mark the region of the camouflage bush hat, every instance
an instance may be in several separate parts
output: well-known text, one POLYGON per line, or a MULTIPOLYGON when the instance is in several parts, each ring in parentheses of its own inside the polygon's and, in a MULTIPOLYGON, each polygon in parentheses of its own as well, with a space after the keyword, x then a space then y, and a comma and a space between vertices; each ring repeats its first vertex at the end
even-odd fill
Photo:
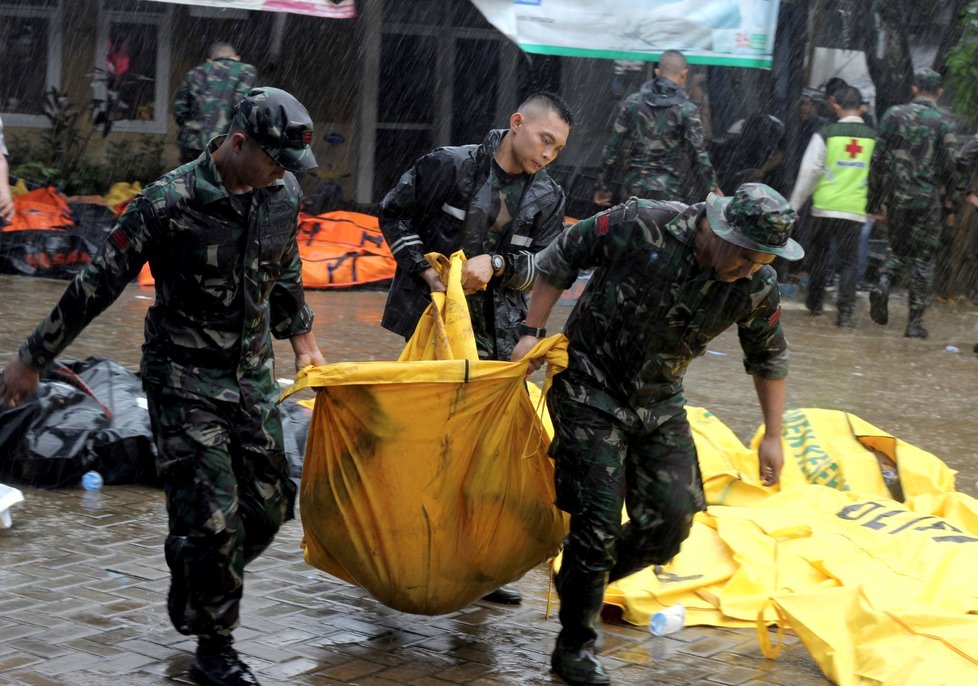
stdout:
POLYGON ((769 186, 758 183, 745 183, 738 188, 733 196, 722 197, 712 193, 706 198, 707 218, 714 233, 724 240, 744 248, 758 252, 776 255, 792 261, 802 258, 805 254, 802 246, 790 237, 797 214, 783 197, 769 186))
POLYGON ((932 93, 938 91, 941 87, 941 75, 936 71, 929 68, 924 68, 917 70, 914 74, 913 85, 922 91, 932 93))
POLYGON ((270 87, 259 87, 251 90, 237 106, 231 124, 237 124, 282 167, 294 173, 299 173, 318 166, 310 146, 313 135, 313 123, 306 109, 295 97, 283 90, 270 87))

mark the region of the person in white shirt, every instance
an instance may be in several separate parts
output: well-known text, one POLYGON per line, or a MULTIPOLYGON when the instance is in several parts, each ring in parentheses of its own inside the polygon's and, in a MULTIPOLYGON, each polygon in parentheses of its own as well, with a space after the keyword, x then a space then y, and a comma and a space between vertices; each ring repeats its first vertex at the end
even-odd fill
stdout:
POLYGON ((813 222, 809 249, 811 269, 806 305, 813 316, 822 314, 833 237, 836 242, 836 267, 839 274, 836 325, 851 328, 857 281, 858 250, 861 230, 867 218, 867 180, 877 134, 861 117, 862 96, 858 89, 847 86, 838 90, 832 105, 838 121, 824 127, 813 135, 805 152, 789 202, 798 211, 811 196, 813 222))

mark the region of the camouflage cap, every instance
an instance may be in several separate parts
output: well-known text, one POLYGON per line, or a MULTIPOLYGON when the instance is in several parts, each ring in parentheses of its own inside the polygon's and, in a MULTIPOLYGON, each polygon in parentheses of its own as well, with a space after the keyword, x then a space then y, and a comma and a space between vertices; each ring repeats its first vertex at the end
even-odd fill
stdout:
POLYGON ((936 71, 929 68, 923 68, 915 71, 913 81, 913 85, 923 91, 931 93, 935 92, 941 88, 941 75, 936 71))
POLYGON ((294 96, 283 90, 270 87, 258 87, 251 90, 236 107, 231 124, 238 125, 281 166, 296 174, 318 166, 310 146, 313 136, 313 123, 306 109, 294 96))
POLYGON ((804 257, 803 247, 790 237, 797 214, 783 197, 769 186, 758 183, 745 183, 738 188, 733 196, 722 197, 711 193, 706 202, 708 219, 713 232, 723 240, 753 251, 776 255, 792 261, 804 257))

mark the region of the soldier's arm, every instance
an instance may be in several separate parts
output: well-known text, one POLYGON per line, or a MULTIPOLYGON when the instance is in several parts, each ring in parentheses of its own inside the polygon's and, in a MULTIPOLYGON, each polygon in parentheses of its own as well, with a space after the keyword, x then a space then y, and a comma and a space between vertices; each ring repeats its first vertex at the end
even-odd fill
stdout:
POLYGON ((596 198, 598 193, 606 193, 610 192, 611 177, 612 171, 616 166, 622 163, 622 153, 626 147, 626 143, 630 141, 635 124, 635 110, 631 103, 631 99, 625 99, 620 106, 613 125, 612 132, 603 150, 601 163, 598 173, 595 186, 596 198))
POLYGON ((113 303, 129 283, 136 277, 146 260, 158 222, 151 202, 140 194, 131 203, 110 234, 96 258, 73 279, 47 318, 39 324, 18 351, 19 360, 35 371, 43 372, 54 360, 83 330, 88 323, 113 303))
POLYGON ((884 115, 880 123, 878 138, 875 145, 868 178, 868 192, 867 213, 879 216, 886 199, 889 167, 890 163, 890 149, 895 136, 897 114, 891 107, 884 115))
POLYGON ((186 74, 182 83, 175 97, 173 105, 173 112, 174 118, 178 126, 182 126, 186 122, 193 112, 192 75, 193 71, 186 74))
POLYGON ((786 389, 785 378, 771 379, 753 375, 755 389, 762 412, 765 426, 765 434, 758 447, 759 469, 759 476, 765 486, 770 486, 779 482, 784 460, 781 438, 782 430, 782 419, 786 389))
POLYGON ((269 295, 269 316, 271 333, 278 339, 293 339, 312 330, 313 312, 305 301, 302 277, 302 264, 296 236, 299 203, 301 199, 301 193, 294 178, 289 175, 286 182, 296 199, 293 217, 292 239, 282 257, 282 270, 269 295))
POLYGON ((942 125, 936 153, 935 165, 939 182, 949 190, 953 182, 955 170, 955 163, 957 140, 953 124, 948 121, 942 125))
POLYGON ((787 344, 780 321, 781 314, 780 299, 774 270, 766 266, 763 271, 755 275, 751 298, 755 304, 749 314, 738 322, 738 335, 744 355, 744 369, 752 376, 766 426, 766 432, 758 451, 761 480, 767 485, 772 485, 779 480, 783 458, 780 439, 786 377, 788 370, 788 357, 787 344))
POLYGON ((528 244, 524 243, 526 237, 514 236, 509 249, 502 254, 505 261, 504 271, 502 275, 503 283, 506 287, 523 291, 529 290, 534 284, 536 274, 535 255, 553 242, 562 233, 565 207, 565 198, 563 190, 557 187, 558 199, 537 218, 534 231, 528 244))
POLYGON ((706 148, 704 131, 702 123, 694 105, 690 102, 685 110, 686 121, 683 130, 685 143, 693 152, 693 163, 697 173, 705 187, 715 191, 719 189, 715 171, 706 148))
POLYGON ((441 211, 464 211, 465 208, 449 208, 443 207, 449 189, 454 182, 454 165, 446 153, 435 151, 423 157, 404 173, 395 187, 385 196, 380 205, 379 226, 400 270, 420 276, 431 268, 424 256, 427 250, 424 238, 424 228, 417 225, 418 219, 423 211, 422 202, 441 207, 441 211))

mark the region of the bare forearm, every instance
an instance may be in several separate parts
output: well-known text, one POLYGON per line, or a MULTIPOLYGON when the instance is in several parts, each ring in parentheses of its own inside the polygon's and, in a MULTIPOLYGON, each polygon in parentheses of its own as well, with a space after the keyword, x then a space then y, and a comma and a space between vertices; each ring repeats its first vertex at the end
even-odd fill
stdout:
POLYGON ((782 428, 782 420, 786 391, 786 379, 767 379, 754 374, 753 379, 756 392, 762 412, 765 424, 765 431, 767 436, 780 436, 782 428))
POLYGON ((552 310, 562 294, 563 290, 550 284, 538 277, 531 292, 529 308, 524 322, 529 326, 536 328, 544 328, 552 310))

